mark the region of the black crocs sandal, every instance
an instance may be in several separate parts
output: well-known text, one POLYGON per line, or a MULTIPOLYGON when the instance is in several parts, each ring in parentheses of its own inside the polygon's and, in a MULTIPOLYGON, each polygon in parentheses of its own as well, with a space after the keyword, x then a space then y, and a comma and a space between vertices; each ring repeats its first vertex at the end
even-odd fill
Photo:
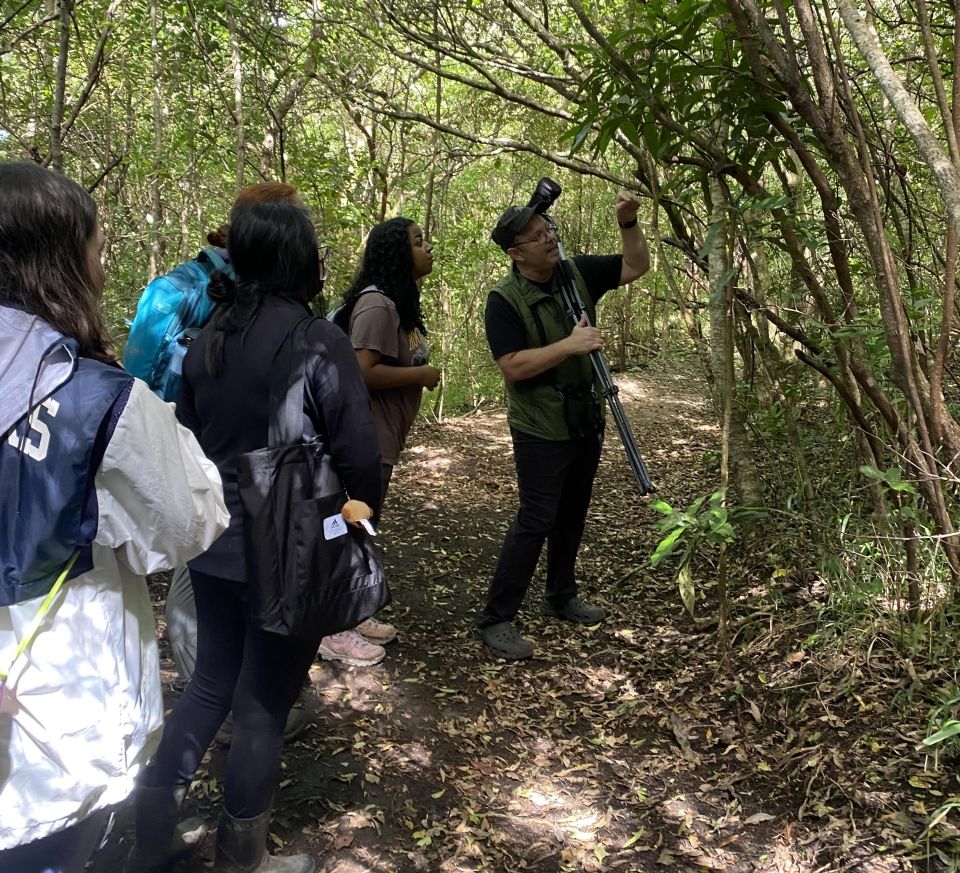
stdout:
POLYGON ((585 602, 577 597, 573 597, 561 608, 555 607, 545 599, 540 602, 540 611, 542 615, 582 624, 596 624, 605 620, 605 611, 600 607, 585 602))
POLYGON ((495 656, 508 660, 523 660, 532 657, 534 653, 534 647, 528 640, 524 639, 510 622, 503 622, 486 627, 480 628, 474 628, 474 635, 484 643, 495 656))

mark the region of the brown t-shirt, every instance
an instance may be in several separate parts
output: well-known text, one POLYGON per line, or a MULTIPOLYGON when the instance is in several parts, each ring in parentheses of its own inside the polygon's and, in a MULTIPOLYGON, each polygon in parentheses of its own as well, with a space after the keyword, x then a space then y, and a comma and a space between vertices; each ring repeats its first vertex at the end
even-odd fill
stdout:
MULTIPOLYGON (((359 297, 351 314, 350 337, 354 349, 364 349, 380 352, 382 365, 406 367, 428 363, 429 347, 418 329, 408 332, 401 327, 395 304, 386 296, 378 292, 366 292, 359 297)), ((396 388, 370 391, 372 409, 383 463, 393 465, 398 463, 410 428, 420 406, 423 389, 421 385, 409 385, 396 388)))

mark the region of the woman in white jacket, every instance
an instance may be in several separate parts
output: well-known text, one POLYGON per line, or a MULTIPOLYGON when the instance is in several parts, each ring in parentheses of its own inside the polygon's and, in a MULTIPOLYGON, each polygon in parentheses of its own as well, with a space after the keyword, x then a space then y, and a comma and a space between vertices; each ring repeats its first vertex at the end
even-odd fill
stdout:
POLYGON ((99 259, 104 240, 93 200, 82 187, 57 173, 29 163, 0 163, 0 681, 0 870, 20 873, 81 871, 101 836, 112 809, 132 792, 135 778, 157 746, 163 713, 153 615, 144 576, 186 561, 206 549, 228 524, 219 475, 189 431, 177 424, 172 409, 117 365, 98 305, 105 277, 99 259))

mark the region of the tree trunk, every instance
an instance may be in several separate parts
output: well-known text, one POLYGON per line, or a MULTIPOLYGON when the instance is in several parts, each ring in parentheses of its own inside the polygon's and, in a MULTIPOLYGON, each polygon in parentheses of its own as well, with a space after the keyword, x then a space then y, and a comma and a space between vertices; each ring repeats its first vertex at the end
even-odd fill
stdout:
POLYGON ((51 113, 49 151, 49 165, 52 169, 63 172, 62 131, 64 115, 70 34, 72 0, 59 0, 59 52, 57 61, 53 103, 51 113))
POLYGON ((226 5, 228 26, 230 39, 234 92, 233 109, 236 131, 235 168, 235 182, 238 192, 244 185, 246 152, 243 93, 243 69, 239 38, 236 24, 234 3, 229 0, 226 5))
POLYGON ((837 0, 839 12, 859 51, 870 67, 883 91, 917 145, 921 156, 934 175, 942 197, 955 228, 960 229, 960 174, 939 143, 913 99, 893 69, 874 33, 861 16, 850 0, 837 0))
POLYGON ((164 204, 161 180, 164 163, 164 104, 162 82, 163 63, 160 56, 159 39, 160 28, 158 7, 156 0, 151 0, 150 7, 151 58, 152 90, 153 142, 152 170, 150 180, 150 197, 152 221, 150 223, 150 246, 148 272, 148 279, 152 281, 164 267, 164 204))
POLYGON ((712 176, 710 182, 712 204, 711 225, 716 228, 715 239, 708 256, 710 275, 710 302, 708 306, 710 321, 710 346, 717 404, 721 411, 725 438, 723 448, 723 467, 729 467, 740 498, 745 505, 760 506, 764 504, 763 490, 752 459, 752 451, 741 411, 736 402, 736 392, 734 358, 733 289, 729 271, 729 233, 727 225, 728 201, 726 189, 720 180, 712 176))
MULTIPOLYGON (((874 170, 839 47, 839 40, 829 18, 821 22, 807 0, 796 0, 794 7, 806 54, 818 89, 819 101, 812 95, 792 53, 792 36, 777 40, 766 17, 753 0, 732 0, 730 7, 745 46, 761 45, 768 58, 762 63, 751 59, 751 64, 760 77, 767 72, 777 80, 797 112, 807 122, 844 189, 870 258, 877 288, 880 312, 895 380, 908 403, 915 428, 914 432, 862 362, 852 357, 848 363, 858 385, 876 407, 896 439, 903 469, 916 483, 935 522, 956 589, 960 587, 960 553, 947 507, 930 428, 927 383, 921 369, 898 286, 894 259, 884 230, 884 216, 874 187, 874 170), (842 88, 855 144, 848 139, 849 130, 838 123, 837 89, 842 88), (828 60, 819 26, 829 29, 835 46, 834 61, 828 60)), ((955 455, 953 441, 960 450, 960 437, 955 436, 956 422, 948 418, 946 428, 951 455, 955 455)), ((845 266, 844 254, 834 255, 835 269, 845 266)), ((838 248, 831 239, 831 252, 838 248)), ((810 175, 816 183, 816 170, 810 175)))
MULTIPOLYGON (((727 500, 731 468, 733 415, 735 391, 732 285, 728 277, 729 259, 729 233, 727 223, 728 210, 727 193, 723 184, 716 176, 710 175, 710 196, 712 204, 711 224, 716 230, 714 244, 708 255, 711 281, 710 319, 711 331, 710 341, 714 362, 716 395, 721 412, 721 447, 720 488, 725 506, 727 500)), ((718 575, 719 627, 718 639, 722 658, 726 658, 728 648, 727 633, 727 617, 729 613, 726 566, 726 542, 721 542, 720 547, 718 575)), ((748 498, 743 488, 738 486, 739 495, 745 503, 757 505, 759 501, 748 498)))

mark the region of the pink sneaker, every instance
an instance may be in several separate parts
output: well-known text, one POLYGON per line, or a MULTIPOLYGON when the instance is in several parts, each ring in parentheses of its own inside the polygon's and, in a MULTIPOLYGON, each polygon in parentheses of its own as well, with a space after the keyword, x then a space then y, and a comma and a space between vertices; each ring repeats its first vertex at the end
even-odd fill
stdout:
POLYGON ((381 662, 384 658, 386 653, 383 647, 367 641, 354 630, 348 630, 330 636, 324 637, 319 645, 319 653, 322 659, 340 661, 353 666, 372 666, 381 662))
POLYGON ((379 621, 374 618, 369 618, 353 629, 369 642, 383 646, 396 638, 397 634, 396 628, 391 624, 379 621))

